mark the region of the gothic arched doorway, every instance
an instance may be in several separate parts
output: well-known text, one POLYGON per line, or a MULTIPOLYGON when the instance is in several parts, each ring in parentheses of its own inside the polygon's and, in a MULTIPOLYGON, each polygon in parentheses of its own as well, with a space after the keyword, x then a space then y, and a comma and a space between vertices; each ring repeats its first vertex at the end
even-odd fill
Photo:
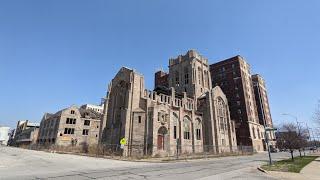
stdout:
POLYGON ((157 146, 158 150, 164 150, 165 140, 167 138, 165 138, 168 132, 166 127, 163 126, 159 128, 158 133, 157 146))

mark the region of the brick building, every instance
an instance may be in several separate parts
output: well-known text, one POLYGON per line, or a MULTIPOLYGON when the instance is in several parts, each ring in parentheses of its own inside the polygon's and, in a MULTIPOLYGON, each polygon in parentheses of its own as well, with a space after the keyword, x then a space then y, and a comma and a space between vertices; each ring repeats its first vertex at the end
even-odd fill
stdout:
MULTIPOLYGON (((252 78, 255 95, 257 109, 258 111, 259 123, 269 128, 273 128, 273 124, 271 115, 268 97, 267 92, 266 85, 265 81, 261 75, 257 74, 253 75, 252 74, 252 78)), ((274 132, 267 132, 267 135, 269 140, 274 147, 275 145, 275 141, 274 141, 276 138, 274 132)))
POLYGON ((162 71, 159 71, 155 73, 155 87, 167 87, 169 86, 168 82, 169 83, 168 77, 169 79, 169 74, 166 73, 162 71))
POLYGON ((210 66, 210 71, 212 79, 212 86, 220 86, 224 93, 225 93, 229 103, 231 119, 235 120, 236 124, 236 131, 237 141, 238 145, 243 146, 253 146, 256 151, 264 151, 264 145, 263 141, 264 137, 264 127, 260 124, 257 111, 256 105, 256 101, 251 77, 250 66, 241 56, 236 56, 211 65, 210 66))

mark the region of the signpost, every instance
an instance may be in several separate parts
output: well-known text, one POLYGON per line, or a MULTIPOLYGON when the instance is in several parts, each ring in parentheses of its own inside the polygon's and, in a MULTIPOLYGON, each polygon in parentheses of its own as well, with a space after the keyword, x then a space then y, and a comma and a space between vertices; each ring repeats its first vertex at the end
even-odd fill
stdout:
POLYGON ((277 129, 268 127, 268 125, 265 118, 264 109, 262 103, 263 105, 262 101, 261 94, 259 86, 259 82, 258 82, 253 85, 257 86, 259 99, 260 99, 260 108, 262 115, 263 124, 265 131, 264 130, 265 135, 265 139, 268 151, 269 160, 269 164, 271 167, 272 163, 271 153, 270 151, 269 140, 268 136, 267 131, 274 131, 277 129))
POLYGON ((278 130, 275 128, 265 127, 265 137, 266 143, 268 147, 266 148, 268 149, 269 163, 270 167, 272 165, 272 161, 270 148, 269 144, 269 140, 267 132, 269 131, 272 132, 270 131, 274 131, 278 130))
POLYGON ((125 138, 122 138, 120 141, 120 146, 121 144, 120 148, 123 149, 124 149, 124 145, 125 146, 127 142, 125 138))

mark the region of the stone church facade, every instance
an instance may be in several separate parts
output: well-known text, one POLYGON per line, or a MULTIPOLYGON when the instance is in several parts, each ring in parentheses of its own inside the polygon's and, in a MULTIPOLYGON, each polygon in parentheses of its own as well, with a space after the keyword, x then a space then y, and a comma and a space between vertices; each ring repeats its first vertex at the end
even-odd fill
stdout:
POLYGON ((230 120, 230 113, 227 99, 219 86, 212 88, 211 79, 208 62, 209 61, 193 50, 189 50, 186 55, 181 55, 176 58, 169 60, 169 72, 167 73, 160 71, 155 74, 155 89, 151 91, 145 89, 144 81, 144 77, 136 71, 125 67, 121 68, 110 84, 106 98, 104 108, 104 113, 102 125, 101 143, 108 145, 123 153, 124 156, 148 155, 153 156, 172 156, 178 154, 210 152, 214 153, 233 152, 237 150, 237 146, 234 121, 230 120), (122 151, 118 149, 120 139, 126 138, 127 142, 122 151))

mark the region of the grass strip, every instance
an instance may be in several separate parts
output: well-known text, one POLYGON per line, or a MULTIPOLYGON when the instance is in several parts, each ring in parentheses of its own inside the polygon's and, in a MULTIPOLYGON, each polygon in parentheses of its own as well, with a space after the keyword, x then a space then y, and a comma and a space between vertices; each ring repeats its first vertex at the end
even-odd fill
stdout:
POLYGON ((289 159, 278 161, 273 163, 271 166, 267 165, 263 165, 262 168, 265 170, 270 171, 274 171, 289 172, 298 173, 307 165, 313 161, 317 158, 319 158, 316 156, 305 156, 301 157, 295 157, 293 162, 291 158, 289 159))

